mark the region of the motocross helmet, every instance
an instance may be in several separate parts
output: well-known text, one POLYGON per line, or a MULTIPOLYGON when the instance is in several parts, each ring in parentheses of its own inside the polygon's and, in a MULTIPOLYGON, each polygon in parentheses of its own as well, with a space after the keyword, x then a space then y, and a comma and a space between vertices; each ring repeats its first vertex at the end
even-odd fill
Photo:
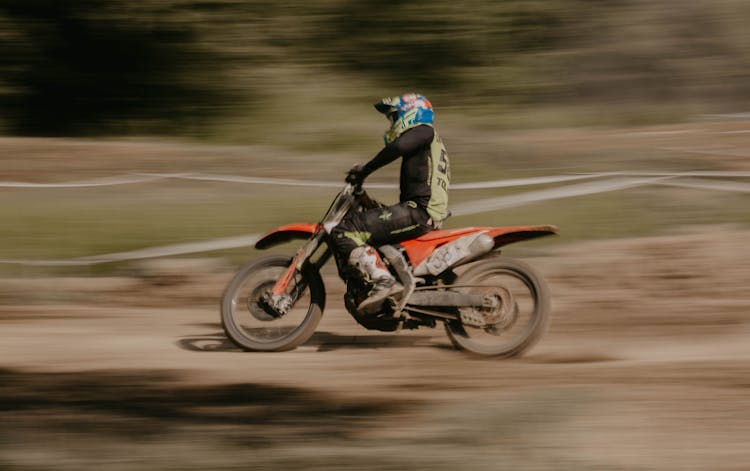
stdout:
POLYGON ((401 134, 407 130, 422 124, 433 126, 434 114, 433 108, 429 100, 422 95, 410 93, 399 96, 384 98, 374 105, 375 109, 384 114, 391 122, 391 127, 385 132, 384 139, 386 145, 396 140, 401 134))

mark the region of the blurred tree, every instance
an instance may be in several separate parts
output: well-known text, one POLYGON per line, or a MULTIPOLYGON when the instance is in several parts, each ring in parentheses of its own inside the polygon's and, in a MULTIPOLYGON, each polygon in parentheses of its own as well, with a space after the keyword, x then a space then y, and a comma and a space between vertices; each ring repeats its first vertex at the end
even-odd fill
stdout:
POLYGON ((337 67, 374 76, 396 89, 410 88, 448 96, 459 93, 463 102, 478 101, 525 102, 544 97, 556 83, 550 82, 542 71, 544 60, 538 56, 561 46, 574 0, 563 0, 553 3, 537 0, 508 0, 500 2, 469 0, 458 2, 447 0, 418 0, 396 3, 383 0, 335 1, 325 15, 319 15, 314 35, 308 46, 312 54, 324 55, 337 67))
POLYGON ((0 11, 5 32, 0 51, 0 72, 5 88, 0 90, 0 101, 4 116, 13 132, 30 135, 82 135, 102 133, 162 132, 166 130, 179 133, 183 127, 205 118, 225 97, 222 84, 206 72, 218 70, 217 63, 198 46, 189 23, 179 20, 170 2, 146 2, 142 5, 118 0, 1 0, 0 11))
POLYGON ((412 0, 404 3, 381 0, 181 0, 0 0, 0 115, 8 131, 26 134, 166 133, 183 135, 187 129, 201 131, 206 123, 242 122, 238 129, 263 128, 277 107, 294 102, 279 120, 308 115, 316 100, 297 100, 312 92, 335 97, 340 90, 320 79, 330 75, 332 84, 354 79, 366 89, 361 94, 412 89, 433 95, 445 106, 470 107, 474 110, 528 109, 538 104, 567 110, 605 108, 607 117, 621 109, 645 107, 647 112, 705 102, 716 109, 741 109, 750 95, 750 30, 745 25, 750 9, 744 0, 697 0, 676 8, 672 0, 461 0, 412 0), (220 113, 225 120, 211 120, 220 113))
POLYGON ((364 0, 353 2, 346 2, 334 8, 318 29, 314 44, 340 66, 362 72, 375 74, 396 83, 405 76, 415 79, 421 85, 433 85, 447 87, 445 75, 457 67, 471 65, 472 58, 466 54, 467 45, 465 36, 454 34, 461 27, 447 15, 441 15, 431 2, 420 0, 413 2, 391 2, 384 0, 364 0))

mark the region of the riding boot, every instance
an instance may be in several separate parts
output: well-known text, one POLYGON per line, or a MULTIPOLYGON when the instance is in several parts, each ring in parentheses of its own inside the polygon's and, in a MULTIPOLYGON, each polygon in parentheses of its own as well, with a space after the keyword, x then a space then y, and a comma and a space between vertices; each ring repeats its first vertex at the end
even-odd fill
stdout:
POLYGON ((376 313, 388 296, 403 290, 403 286, 399 283, 387 269, 378 253, 373 247, 365 245, 355 248, 351 253, 349 259, 349 264, 357 269, 367 278, 372 282, 373 286, 368 297, 359 304, 357 310, 362 313, 376 313))

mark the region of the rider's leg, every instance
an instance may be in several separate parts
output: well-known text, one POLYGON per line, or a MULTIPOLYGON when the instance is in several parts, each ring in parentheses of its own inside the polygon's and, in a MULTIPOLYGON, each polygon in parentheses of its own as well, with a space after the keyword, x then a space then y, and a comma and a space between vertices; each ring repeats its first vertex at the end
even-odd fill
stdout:
POLYGON ((371 232, 371 236, 368 242, 370 245, 377 246, 394 243, 414 238, 432 230, 433 226, 427 225, 430 218, 426 211, 410 201, 365 212, 365 223, 371 232))
POLYGON ((361 311, 376 311, 382 304, 383 300, 400 288, 395 279, 385 267, 377 252, 372 247, 414 238, 432 229, 427 223, 429 217, 424 210, 411 203, 403 203, 389 207, 376 208, 362 212, 352 213, 331 232, 331 242, 340 262, 347 262, 373 282, 373 289, 367 299, 357 308, 361 311))
POLYGON ((377 251, 372 247, 368 245, 363 245, 354 249, 350 254, 348 263, 359 271, 372 282, 373 288, 369 293, 368 297, 359 304, 357 309, 363 313, 367 313, 377 310, 389 295, 393 294, 403 289, 392 274, 388 270, 377 251))
MULTIPOLYGON (((357 272, 365 279, 372 283, 372 288, 365 300, 358 307, 358 311, 363 312, 372 310, 376 311, 382 303, 398 286, 395 279, 385 266, 377 251, 368 243, 373 234, 367 224, 374 219, 366 216, 367 211, 363 212, 350 213, 331 233, 331 243, 339 265, 339 271, 342 277, 347 277, 346 273, 347 267, 357 272)), ((372 209, 373 214, 380 213, 380 209, 372 209)))

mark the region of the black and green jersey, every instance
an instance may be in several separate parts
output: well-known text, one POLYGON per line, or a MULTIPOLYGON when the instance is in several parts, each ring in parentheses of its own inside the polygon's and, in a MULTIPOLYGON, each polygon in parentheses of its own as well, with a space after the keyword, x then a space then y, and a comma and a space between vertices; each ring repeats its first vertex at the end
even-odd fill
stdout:
POLYGON ((400 179, 400 203, 412 202, 426 210, 432 219, 436 222, 442 221, 447 216, 448 194, 448 189, 450 181, 450 165, 446 149, 434 128, 428 125, 419 125, 404 132, 395 140, 386 146, 369 162, 364 167, 365 176, 402 156, 400 179))

